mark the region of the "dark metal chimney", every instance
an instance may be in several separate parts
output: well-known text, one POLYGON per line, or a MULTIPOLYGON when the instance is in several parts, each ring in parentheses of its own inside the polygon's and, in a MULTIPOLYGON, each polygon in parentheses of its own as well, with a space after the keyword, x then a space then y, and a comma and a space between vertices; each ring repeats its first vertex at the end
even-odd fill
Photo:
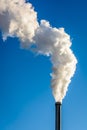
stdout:
POLYGON ((61 103, 60 102, 56 102, 55 105, 55 130, 61 130, 61 103))

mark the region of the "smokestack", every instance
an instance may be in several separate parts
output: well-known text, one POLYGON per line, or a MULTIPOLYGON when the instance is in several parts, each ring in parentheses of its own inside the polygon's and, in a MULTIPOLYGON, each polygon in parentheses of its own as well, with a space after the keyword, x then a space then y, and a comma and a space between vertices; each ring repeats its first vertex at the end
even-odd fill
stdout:
POLYGON ((55 105, 55 130, 61 130, 61 103, 60 102, 56 102, 55 105))

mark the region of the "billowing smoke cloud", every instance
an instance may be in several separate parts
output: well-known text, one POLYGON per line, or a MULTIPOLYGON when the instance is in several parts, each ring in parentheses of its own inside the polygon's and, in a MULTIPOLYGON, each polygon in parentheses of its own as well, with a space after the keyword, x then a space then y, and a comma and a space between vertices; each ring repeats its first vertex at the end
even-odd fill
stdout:
POLYGON ((70 82, 71 82, 71 78, 75 72, 76 66, 77 61, 71 49, 70 48, 72 43, 71 42, 70 37, 64 30, 64 28, 52 28, 49 22, 45 20, 41 20, 40 23, 38 23, 37 18, 37 14, 34 10, 34 9, 30 3, 25 3, 25 0, 0 0, 0 27, 2 31, 3 38, 5 41, 7 37, 18 37, 20 40, 21 47, 24 48, 32 50, 38 53, 39 54, 41 54, 52 57, 50 58, 53 65, 53 71, 51 75, 52 77, 52 82, 51 84, 53 92, 54 97, 56 101, 61 102, 65 95, 70 82), (36 46, 34 47, 36 48, 32 48, 32 45, 36 46))

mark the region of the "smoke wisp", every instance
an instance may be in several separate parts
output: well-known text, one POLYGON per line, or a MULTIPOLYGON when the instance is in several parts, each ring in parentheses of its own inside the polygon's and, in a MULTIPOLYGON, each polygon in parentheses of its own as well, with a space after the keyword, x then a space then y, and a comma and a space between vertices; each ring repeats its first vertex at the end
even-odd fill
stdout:
POLYGON ((23 48, 32 50, 32 45, 35 45, 34 51, 38 53, 44 55, 52 57, 50 59, 53 65, 53 71, 51 75, 52 76, 52 80, 51 84, 54 97, 56 101, 61 102, 62 102, 62 100, 66 94, 69 84, 71 81, 71 79, 75 73, 77 60, 72 51, 70 48, 72 44, 70 38, 70 37, 64 30, 64 28, 53 28, 48 21, 44 20, 41 20, 40 23, 38 22, 37 17, 37 12, 35 12, 34 8, 33 8, 31 3, 26 3, 25 0, 0 0, 0 29, 2 30, 3 40, 6 40, 7 37, 18 37, 20 40, 20 46, 23 48))

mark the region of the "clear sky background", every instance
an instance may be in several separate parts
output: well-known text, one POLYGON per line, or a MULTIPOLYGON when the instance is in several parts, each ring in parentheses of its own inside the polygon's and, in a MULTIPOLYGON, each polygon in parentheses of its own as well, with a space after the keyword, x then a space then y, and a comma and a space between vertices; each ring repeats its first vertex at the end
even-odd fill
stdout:
MULTIPOLYGON (((15 38, 9 38, 4 42, 2 41, 1 32, 0 35, 0 130, 55 130, 55 103, 50 86, 51 77, 50 76, 52 65, 48 57, 41 56, 37 56, 28 51, 20 49, 19 40, 15 38)), ((48 20, 53 27, 64 27, 66 32, 70 35, 73 43, 72 45, 72 49, 78 60, 78 63, 76 72, 69 87, 67 94, 63 101, 62 106, 62 130, 87 130, 87 1, 85 0, 29 0, 33 5, 38 13, 38 20, 44 19, 48 20)))

